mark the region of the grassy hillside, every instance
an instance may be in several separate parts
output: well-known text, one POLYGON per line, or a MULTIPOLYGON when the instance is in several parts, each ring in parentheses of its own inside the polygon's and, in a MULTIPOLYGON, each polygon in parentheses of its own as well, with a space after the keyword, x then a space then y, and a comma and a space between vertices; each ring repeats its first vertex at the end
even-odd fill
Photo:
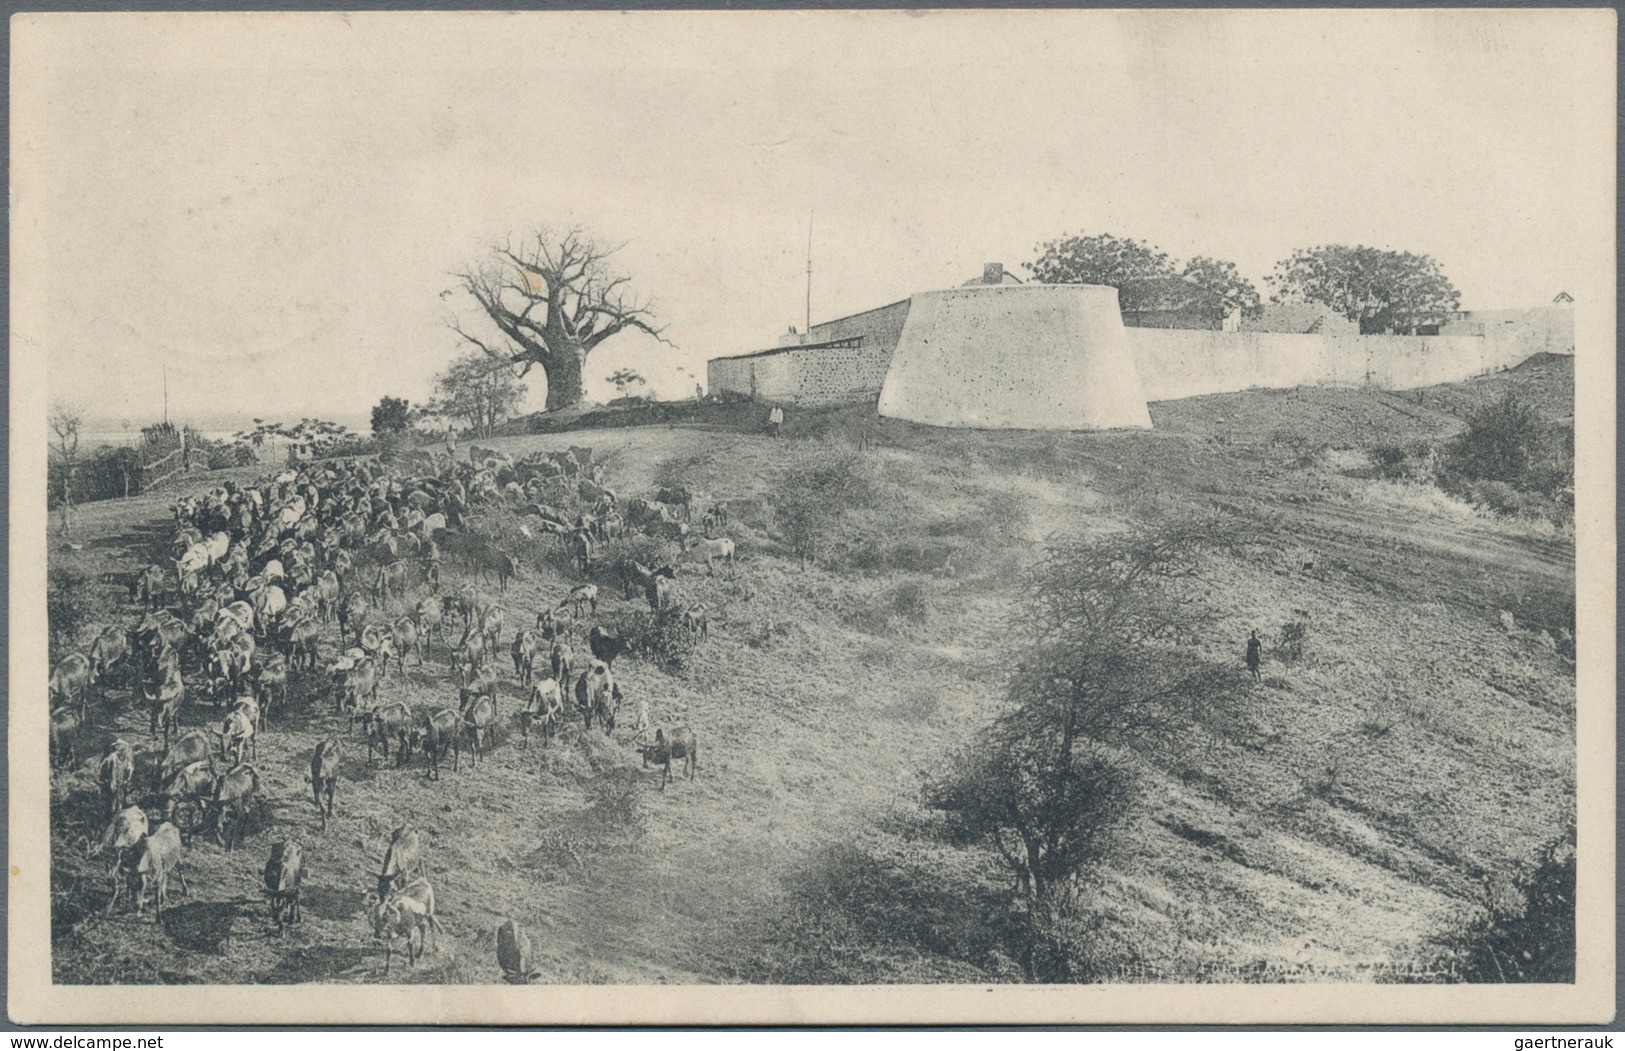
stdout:
MULTIPOLYGON (((98 830, 89 761, 55 780, 54 969, 57 982, 380 982, 383 962, 363 913, 388 830, 407 820, 425 830, 444 929, 437 951, 389 981, 497 982, 493 928, 515 915, 537 933, 543 982, 914 982, 1019 980, 996 923, 1008 881, 986 850, 946 843, 920 802, 921 781, 986 727, 1009 671, 1025 571, 1052 534, 1103 536, 1138 520, 1217 506, 1258 528, 1257 540, 1212 565, 1204 601, 1219 613, 1214 628, 1187 641, 1194 656, 1235 666, 1250 628, 1267 641, 1262 683, 1240 687, 1175 760, 1146 765, 1108 861, 1089 874, 1088 975, 1105 980, 1371 980, 1432 961, 1431 940, 1461 928, 1529 870, 1574 806, 1573 534, 1548 522, 1490 517, 1419 483, 1377 477, 1369 450, 1388 442, 1449 439, 1471 408, 1513 385, 1558 424, 1573 411, 1571 363, 1547 360, 1501 376, 1407 394, 1315 389, 1223 395, 1153 406, 1155 431, 1090 435, 953 432, 883 421, 856 410, 791 416, 785 440, 769 441, 732 418, 497 439, 488 444, 511 453, 590 444, 624 498, 672 481, 733 505, 740 561, 733 577, 683 567, 682 595, 714 610, 711 636, 679 670, 628 657, 616 665, 630 705, 647 698, 657 726, 690 725, 699 738, 699 777, 660 790, 622 730, 518 748, 517 685, 505 677, 500 742, 481 765, 427 781, 423 767, 367 766, 361 739, 351 741, 335 821, 322 832, 303 780, 314 743, 345 726, 312 682, 300 685, 261 743, 258 762, 273 801, 268 824, 232 854, 199 837, 187 855, 191 897, 179 899, 160 933, 128 916, 100 919, 106 872, 84 850, 98 830), (837 463, 858 479, 832 536, 804 571, 774 524, 780 478, 810 463, 837 463), (300 836, 311 864, 305 924, 278 937, 267 922, 258 883, 271 841, 300 836), (1299 657, 1276 646, 1288 623, 1303 633, 1299 657)), ((167 505, 156 496, 84 508, 81 550, 52 549, 52 563, 97 580, 140 564, 166 532, 167 505)), ((576 578, 536 540, 505 600, 511 625, 562 599, 576 578)), ((391 671, 379 696, 421 707, 456 704, 440 647, 423 670, 391 671)), ((146 717, 114 690, 98 724, 147 749, 146 717)), ((599 621, 632 625, 643 605, 606 586, 599 621)), ((132 616, 113 585, 95 587, 101 620, 132 616)), ((211 707, 191 704, 185 722, 219 724, 211 707)))

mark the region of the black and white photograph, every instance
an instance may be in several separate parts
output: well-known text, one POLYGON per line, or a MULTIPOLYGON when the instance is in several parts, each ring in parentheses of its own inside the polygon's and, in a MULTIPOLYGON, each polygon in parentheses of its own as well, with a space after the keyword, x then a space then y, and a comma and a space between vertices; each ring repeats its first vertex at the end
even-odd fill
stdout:
POLYGON ((1588 1023, 1614 1016, 1615 13, 1610 10, 941 10, 25 14, 11 20, 10 1015, 17 1022, 104 1024, 1588 1023))

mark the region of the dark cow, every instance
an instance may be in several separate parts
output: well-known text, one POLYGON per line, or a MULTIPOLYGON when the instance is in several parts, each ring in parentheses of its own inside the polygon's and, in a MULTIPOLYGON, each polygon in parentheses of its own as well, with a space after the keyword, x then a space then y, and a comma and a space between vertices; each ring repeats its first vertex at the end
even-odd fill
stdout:
POLYGON ((614 659, 634 649, 632 641, 606 629, 601 626, 594 626, 587 634, 588 644, 594 658, 613 668, 614 659))
POLYGON ((607 736, 613 732, 619 692, 608 665, 595 659, 575 683, 575 694, 576 704, 583 717, 585 729, 590 730, 595 716, 599 719, 607 736))
POLYGON ((470 740, 475 764, 479 763, 485 749, 489 744, 489 738, 495 722, 495 709, 490 699, 485 697, 478 697, 470 704, 465 705, 462 712, 465 733, 470 740))
POLYGON ((257 656, 253 669, 255 695, 263 718, 267 718, 274 703, 279 705, 286 701, 288 684, 288 666, 286 658, 282 654, 266 652, 257 656))
POLYGON ((674 729, 668 737, 663 730, 656 730, 654 744, 642 749, 644 767, 654 764, 663 768, 661 791, 672 780, 671 763, 673 759, 683 760, 686 776, 692 781, 697 765, 697 745, 695 736, 687 726, 674 729))
POLYGON ((460 769, 460 747, 461 717, 459 713, 448 708, 443 708, 423 716, 420 725, 414 728, 407 737, 403 751, 408 752, 420 748, 424 751, 429 765, 429 779, 439 780, 439 763, 448 750, 453 754, 454 772, 460 769))
POLYGON ((74 739, 82 724, 79 713, 70 706, 55 707, 50 713, 49 732, 49 753, 52 764, 58 766, 71 765, 74 760, 74 739))
POLYGON ((284 914, 288 925, 300 923, 300 892, 304 871, 301 845, 296 839, 272 845, 270 857, 264 869, 264 882, 272 919, 280 932, 284 928, 284 914))
POLYGON ((332 737, 319 742, 314 752, 311 763, 311 780, 314 801, 322 820, 322 826, 325 831, 328 820, 333 815, 338 775, 342 754, 340 742, 332 737))
POLYGON ((511 654, 516 675, 522 686, 529 686, 533 677, 535 658, 541 641, 539 632, 528 629, 520 629, 515 635, 511 649, 511 654))
MULTIPOLYGON (((397 740, 409 729, 412 714, 405 704, 398 702, 390 702, 368 713, 366 717, 365 730, 368 748, 367 760, 369 767, 375 751, 380 752, 383 760, 388 762, 390 741, 397 740)), ((397 749, 396 766, 401 765, 405 758, 404 749, 397 749)))
POLYGON ((227 772, 216 777, 210 809, 216 826, 217 841, 228 851, 241 841, 249 809, 257 805, 263 805, 261 794, 261 780, 254 766, 240 762, 227 772))
POLYGON ((692 495, 685 487, 659 488, 656 497, 658 501, 680 511, 682 520, 686 522, 690 520, 692 495))
POLYGON ((486 701, 492 706, 493 715, 496 711, 499 677, 493 668, 487 666, 479 668, 459 689, 460 710, 466 711, 475 699, 481 699, 486 701))
POLYGON ((211 756, 211 745, 207 734, 201 730, 193 730, 178 738, 165 752, 158 771, 158 784, 160 785, 178 771, 195 763, 208 760, 211 756))

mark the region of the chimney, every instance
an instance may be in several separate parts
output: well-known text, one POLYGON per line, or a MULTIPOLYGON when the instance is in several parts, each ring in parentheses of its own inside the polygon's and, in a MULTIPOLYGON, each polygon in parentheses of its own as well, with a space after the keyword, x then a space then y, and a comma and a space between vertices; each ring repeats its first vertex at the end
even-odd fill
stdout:
POLYGON ((983 270, 982 285, 999 285, 1003 283, 1004 271, 1002 263, 986 263, 983 270))

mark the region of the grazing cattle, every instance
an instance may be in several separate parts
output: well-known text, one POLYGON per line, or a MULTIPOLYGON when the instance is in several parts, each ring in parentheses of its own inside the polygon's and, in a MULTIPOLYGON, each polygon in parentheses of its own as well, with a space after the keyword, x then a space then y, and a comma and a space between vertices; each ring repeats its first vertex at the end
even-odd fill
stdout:
POLYGON ((305 620, 290 626, 284 644, 289 668, 314 670, 319 666, 320 624, 310 620, 305 620))
POLYGON ((418 878, 378 901, 373 910, 373 923, 376 939, 384 940, 386 945, 386 958, 384 974, 388 975, 392 952, 393 940, 398 936, 405 936, 410 966, 415 966, 415 959, 426 950, 425 941, 430 930, 439 931, 439 922, 435 915, 435 901, 433 889, 427 879, 418 878))
POLYGON ((510 918, 500 925, 496 933, 496 954, 498 963, 508 984, 528 984, 541 974, 533 965, 533 948, 530 936, 515 920, 510 918))
POLYGON ((684 626, 696 640, 703 641, 708 637, 709 617, 706 604, 700 603, 686 608, 682 614, 684 626))
POLYGON ((359 636, 372 605, 358 592, 353 592, 346 597, 339 607, 338 615, 341 637, 348 638, 352 633, 359 636))
POLYGON ((381 606, 387 606, 391 597, 402 600, 405 598, 407 578, 407 563, 397 560, 379 567, 373 583, 374 600, 381 606))
POLYGON ((485 651, 483 637, 475 635, 460 642, 453 650, 450 656, 450 666, 454 679, 461 685, 465 685, 486 662, 487 655, 485 651))
POLYGON ((489 743, 489 738, 496 719, 495 708, 489 697, 477 697, 470 703, 465 703, 462 712, 465 733, 470 739, 475 764, 477 765, 489 743))
POLYGON ((735 562, 735 542, 731 539, 725 537, 717 539, 698 539, 691 542, 684 540, 684 552, 690 557, 702 560, 706 563, 709 575, 715 575, 715 564, 721 560, 732 574, 735 562))
MULTIPOLYGON (((398 739, 407 731, 411 720, 411 713, 404 703, 391 702, 367 713, 364 730, 367 738, 369 767, 375 751, 381 752, 382 759, 387 762, 391 740, 398 739)), ((397 767, 404 761, 404 748, 397 751, 397 767)))
POLYGON ((669 488, 662 488, 657 491, 657 501, 680 511, 682 520, 686 522, 690 520, 692 495, 684 486, 669 488))
POLYGON ((311 780, 314 801, 322 820, 322 827, 325 831, 329 817, 333 816, 339 768, 342 757, 340 741, 329 737, 317 745, 311 761, 311 780))
POLYGON ((167 668, 165 678, 156 691, 142 689, 150 710, 149 736, 157 736, 161 723, 165 749, 169 748, 169 737, 172 730, 178 727, 179 714, 185 695, 185 686, 177 664, 167 668))
POLYGON ((342 598, 342 589, 338 575, 331 569, 327 569, 316 582, 314 592, 316 596, 319 617, 325 623, 331 622, 336 617, 342 598))
POLYGON ((98 784, 101 792, 104 809, 110 816, 126 807, 134 776, 134 754, 129 744, 121 739, 115 739, 108 744, 98 769, 98 784))
POLYGON ((582 607, 586 604, 594 615, 597 611, 598 585, 589 583, 575 586, 571 590, 569 600, 573 607, 575 617, 579 620, 582 616, 582 607))
POLYGON ((112 673, 116 669, 122 671, 126 668, 130 650, 129 639, 124 630, 116 626, 109 626, 101 631, 93 642, 88 656, 91 666, 92 681, 104 693, 112 673))
POLYGON ((422 840, 418 830, 404 824, 393 831, 383 859, 377 879, 379 898, 387 898, 398 883, 403 883, 411 876, 425 877, 426 871, 422 840))
POLYGON ((74 758, 74 739, 82 724, 80 716, 72 707, 63 706, 55 708, 50 712, 49 731, 49 753, 52 764, 57 766, 72 765, 74 758))
POLYGON ((486 698, 495 712, 498 698, 498 677, 496 671, 488 666, 480 666, 459 688, 460 710, 467 710, 473 698, 486 698))
POLYGON ((236 628, 244 632, 252 630, 255 624, 255 609, 251 604, 245 601, 237 600, 221 607, 217 614, 217 623, 228 619, 234 622, 236 628))
POLYGON ((241 764, 246 752, 257 758, 256 728, 252 717, 248 712, 241 710, 234 710, 226 716, 219 734, 221 757, 235 764, 241 764))
POLYGON ((269 585, 254 593, 253 602, 256 630, 261 634, 267 634, 279 620, 287 608, 288 602, 285 591, 278 585, 269 585))
POLYGON ((130 853, 149 832, 149 822, 145 812, 139 805, 125 808, 114 814, 101 839, 98 856, 112 856, 110 871, 113 878, 110 899, 105 911, 108 916, 112 913, 120 896, 120 889, 124 882, 120 877, 120 871, 130 862, 130 853))
POLYGON ((453 598, 453 608, 463 618, 465 635, 467 634, 479 609, 478 592, 473 584, 469 583, 462 586, 453 598))
POLYGON ((560 637, 573 637, 575 622, 569 607, 569 602, 565 602, 554 608, 545 610, 538 614, 536 626, 542 633, 542 638, 550 640, 560 637))
POLYGON ((350 710, 350 727, 352 731, 357 713, 368 710, 377 702, 378 678, 373 660, 364 656, 345 672, 341 697, 341 707, 350 710))
POLYGON ((408 736, 404 751, 409 752, 413 749, 422 748, 428 758, 430 779, 439 780, 439 762, 449 749, 453 754, 454 772, 460 769, 460 751, 459 742, 461 719, 460 714, 446 707, 425 715, 419 726, 414 728, 408 736))
POLYGON ((126 869, 129 892, 135 903, 137 916, 142 913, 149 890, 153 894, 155 922, 161 922, 162 911, 168 902, 168 882, 171 876, 178 878, 182 892, 189 894, 181 864, 183 845, 180 830, 170 823, 166 822, 142 838, 130 853, 126 869))
POLYGON ((523 746, 527 748, 531 729, 535 726, 541 729, 545 745, 549 743, 562 723, 563 711, 563 699, 559 679, 549 678, 533 684, 528 694, 524 707, 520 713, 523 746))
POLYGON ((672 577, 660 574, 656 574, 650 577, 647 587, 646 596, 652 612, 657 613, 677 608, 678 600, 676 580, 672 577))
MULTIPOLYGON (((391 629, 392 649, 404 673, 405 659, 408 652, 415 652, 418 658, 420 668, 424 665, 423 640, 419 630, 417 621, 411 616, 403 616, 395 621, 391 629)), ((387 671, 387 656, 384 663, 387 671)))
POLYGON ((579 571, 584 575, 589 571, 594 553, 594 542, 589 532, 579 530, 571 534, 569 545, 571 556, 579 571))
POLYGON ((593 657, 612 668, 616 658, 633 650, 633 642, 596 624, 587 634, 588 643, 593 657))
POLYGON ((595 716, 599 719, 607 736, 613 732, 619 692, 608 665, 598 660, 594 660, 576 682, 575 691, 576 704, 583 717, 585 729, 590 730, 595 716))
POLYGON ((208 735, 202 730, 193 730, 180 737, 165 751, 158 770, 158 784, 162 785, 174 774, 184 768, 201 761, 207 761, 212 753, 208 735))
POLYGON ((48 687, 50 701, 53 706, 78 704, 81 720, 85 719, 84 694, 93 681, 92 663, 85 655, 75 652, 67 655, 53 668, 48 687))
POLYGON ((656 730, 654 744, 642 750, 644 766, 652 764, 663 767, 661 790, 672 780, 671 763, 673 759, 683 760, 686 776, 692 781, 697 765, 697 743, 694 735, 688 727, 678 727, 668 736, 661 730, 656 730))
POLYGON ((416 608, 416 619, 421 645, 426 648, 433 635, 439 635, 444 645, 443 624, 443 607, 442 600, 431 596, 420 601, 416 608))
POLYGON ((719 502, 708 508, 702 519, 702 529, 708 536, 717 529, 726 528, 728 524, 728 510, 725 502, 719 502))
POLYGON ((145 608, 151 610, 159 606, 167 589, 166 576, 161 567, 154 565, 149 565, 140 571, 135 582, 135 594, 138 602, 145 608))
POLYGON ((204 759, 177 769, 162 782, 159 792, 164 820, 173 820, 178 805, 182 803, 206 803, 213 789, 216 774, 213 759, 204 759))
POLYGON ((288 661, 281 653, 268 653, 258 656, 254 666, 255 697, 262 713, 262 719, 267 716, 274 702, 279 705, 286 700, 288 679, 288 661))
POLYGON ((210 810, 216 827, 217 840, 224 849, 231 850, 241 841, 243 828, 250 808, 261 802, 261 780, 256 768, 249 764, 239 763, 225 773, 216 776, 210 810))
POLYGON ((280 931, 284 927, 284 914, 289 925, 300 923, 300 889, 304 873, 301 843, 294 839, 272 845, 270 857, 264 869, 264 882, 272 919, 280 931))
POLYGON ((495 654, 499 651, 505 619, 504 609, 501 605, 493 603, 481 611, 479 617, 479 633, 484 640, 486 653, 495 654))
POLYGON ((515 674, 522 686, 529 686, 533 678, 534 662, 541 641, 539 633, 532 630, 520 629, 515 634, 511 649, 511 654, 514 666, 515 674))
POLYGON ((648 702, 646 698, 640 696, 637 702, 633 739, 634 744, 645 739, 652 726, 651 722, 648 702))
POLYGON ((569 681, 574 662, 573 649, 563 637, 555 636, 550 643, 548 663, 553 677, 563 683, 569 681))

